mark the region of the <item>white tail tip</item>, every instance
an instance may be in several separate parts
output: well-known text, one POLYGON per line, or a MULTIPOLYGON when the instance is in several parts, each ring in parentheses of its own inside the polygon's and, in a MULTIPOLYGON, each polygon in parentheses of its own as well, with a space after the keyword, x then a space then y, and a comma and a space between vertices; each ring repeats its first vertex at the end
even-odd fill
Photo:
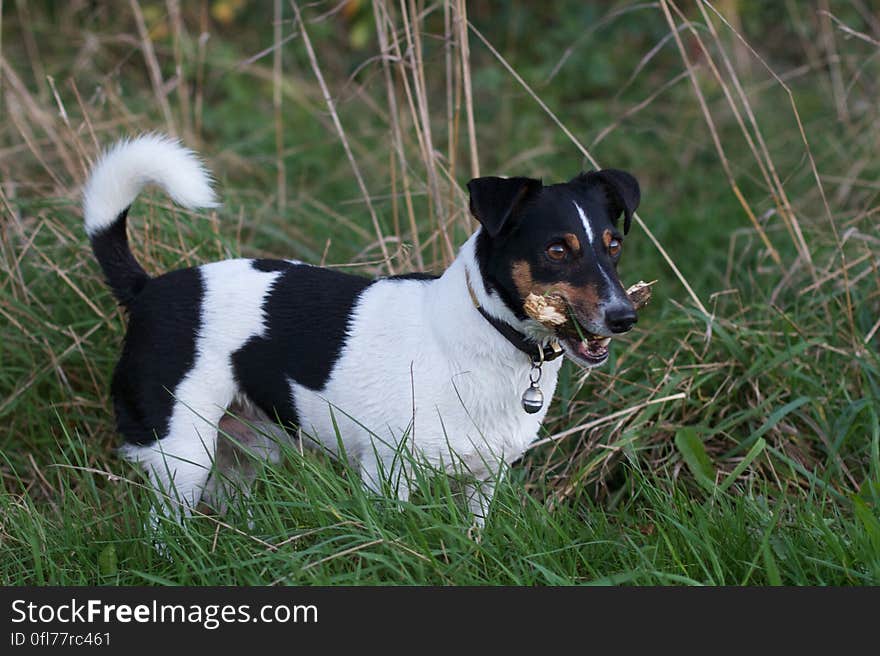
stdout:
POLYGON ((125 139, 116 143, 103 154, 93 169, 84 189, 83 206, 86 232, 90 236, 109 227, 123 210, 130 206, 145 184, 152 183, 159 185, 177 203, 187 208, 213 207, 219 204, 211 187, 211 176, 195 153, 185 147, 178 141, 160 134, 146 134, 133 139, 125 139))

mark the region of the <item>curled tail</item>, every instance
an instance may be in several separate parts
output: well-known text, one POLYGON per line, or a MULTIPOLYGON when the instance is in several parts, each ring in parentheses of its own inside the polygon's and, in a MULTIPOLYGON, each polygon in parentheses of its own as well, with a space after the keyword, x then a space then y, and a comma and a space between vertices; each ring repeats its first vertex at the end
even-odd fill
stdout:
POLYGON ((129 208, 145 184, 156 183, 177 203, 187 208, 212 207, 218 204, 210 184, 210 175, 194 152, 186 148, 176 141, 162 135, 146 134, 131 140, 122 140, 106 151, 93 169, 84 190, 83 206, 85 229, 90 239, 93 251, 115 296, 121 304, 127 306, 132 302, 150 278, 134 257, 130 249, 126 232, 126 221, 129 208))

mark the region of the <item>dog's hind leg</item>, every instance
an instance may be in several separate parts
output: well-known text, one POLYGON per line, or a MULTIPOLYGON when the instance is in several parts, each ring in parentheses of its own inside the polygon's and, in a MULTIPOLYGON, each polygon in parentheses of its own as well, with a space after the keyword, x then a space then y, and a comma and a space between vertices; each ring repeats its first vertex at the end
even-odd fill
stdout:
POLYGON ((281 458, 281 444, 292 440, 286 430, 248 404, 236 404, 220 421, 217 447, 213 472, 204 490, 202 500, 223 515, 239 499, 248 497, 253 483, 258 475, 263 462, 278 463, 281 458))
MULTIPOLYGON (((184 368, 186 374, 173 391, 174 403, 165 435, 141 461, 145 463, 157 488, 162 489, 177 503, 176 510, 189 515, 199 502, 209 477, 217 449, 217 428, 226 410, 240 390, 233 368, 232 355, 251 339, 264 333, 262 303, 278 272, 265 273, 255 269, 250 260, 228 260, 202 266, 198 268, 199 293, 194 295, 200 311, 196 325, 186 324, 186 338, 194 337, 192 364, 184 368)), ((148 344, 151 357, 162 358, 163 352, 155 337, 148 344)), ((168 322, 170 326, 180 313, 178 308, 168 322)))
POLYGON ((214 461, 217 445, 217 426, 232 396, 231 391, 223 390, 218 394, 179 394, 186 391, 185 384, 175 400, 169 426, 165 436, 153 443, 145 446, 125 446, 122 454, 128 459, 138 463, 146 470, 152 486, 158 497, 158 503, 152 512, 151 524, 156 524, 160 514, 180 521, 183 517, 191 515, 200 500, 214 461))

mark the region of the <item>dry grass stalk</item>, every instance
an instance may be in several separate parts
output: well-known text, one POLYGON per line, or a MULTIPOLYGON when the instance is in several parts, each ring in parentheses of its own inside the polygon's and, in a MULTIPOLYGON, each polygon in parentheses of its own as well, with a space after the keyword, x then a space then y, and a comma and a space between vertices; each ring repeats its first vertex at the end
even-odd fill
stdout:
POLYGON ((0 59, 0 75, 7 81, 6 98, 9 117, 15 125, 35 159, 40 162, 46 172, 57 185, 59 194, 69 193, 69 182, 65 182, 46 159, 48 151, 54 152, 59 157, 68 177, 75 180, 79 174, 79 169, 65 142, 58 133, 52 113, 41 105, 40 101, 29 92, 26 85, 5 59, 0 59), (38 128, 48 137, 50 144, 42 145, 31 124, 38 128))
POLYGON ((825 50, 829 55, 827 59, 838 118, 843 123, 848 124, 850 120, 850 115, 846 100, 846 95, 842 79, 840 60, 836 47, 834 31, 831 24, 828 0, 819 0, 820 11, 818 13, 823 46, 825 50))
POLYGON ((181 9, 180 0, 166 0, 166 6, 168 11, 172 34, 172 46, 175 65, 176 89, 180 104, 180 111, 183 127, 182 135, 185 142, 192 143, 194 139, 192 120, 192 112, 189 85, 185 76, 183 57, 183 40, 185 36, 185 31, 181 9))
POLYGON ((47 76, 47 80, 57 107, 70 143, 72 144, 77 156, 79 167, 79 171, 84 178, 88 170, 88 165, 89 159, 82 146, 81 140, 77 139, 72 126, 65 106, 59 94, 52 76, 47 76))
MULTIPOLYGON (((456 56, 457 40, 459 32, 454 10, 451 2, 443 2, 444 31, 444 54, 446 93, 446 123, 447 157, 449 177, 455 181, 457 172, 459 141, 459 130, 462 90, 462 73, 456 56)), ((446 207, 445 214, 450 217, 457 213, 456 183, 448 185, 446 197, 446 207)))
MULTIPOLYGON (((33 77, 38 87, 40 99, 44 101, 48 96, 49 90, 47 86, 46 75, 39 49, 32 28, 33 22, 28 5, 28 0, 16 0, 16 9, 19 19, 19 23, 24 43, 32 69, 33 77)), ((2 10, 2 5, 0 5, 0 10, 2 10)))
POLYGON ((469 148, 471 168, 471 177, 480 177, 480 172, 476 132, 473 108, 473 98, 470 67, 470 53, 469 49, 467 9, 465 0, 458 0, 456 20, 459 30, 459 41, 465 97, 465 106, 467 118, 469 148))
POLYGON ((665 396, 660 398, 652 399, 636 404, 593 421, 564 430, 554 434, 549 437, 538 440, 529 445, 530 450, 555 442, 572 435, 584 432, 605 424, 614 422, 615 420, 629 416, 649 406, 687 398, 686 393, 676 393, 676 394, 665 396))
POLYGON ((622 124, 653 103, 661 94, 689 76, 688 71, 683 71, 675 76, 653 92, 642 101, 632 106, 626 110, 600 131, 590 144, 591 149, 595 148, 608 136, 622 124))
POLYGON ((835 23, 841 31, 851 36, 855 37, 875 46, 880 47, 880 41, 863 32, 853 29, 845 24, 838 18, 825 8, 824 10, 820 10, 819 14, 825 16, 835 23))
POLYGON ((421 41, 422 27, 422 20, 413 0, 401 0, 400 5, 401 18, 404 29, 416 102, 416 117, 421 126, 421 132, 423 136, 423 161, 426 168, 430 200, 429 208, 433 213, 429 213, 429 221, 438 227, 442 238, 444 264, 455 258, 455 249, 447 229, 442 204, 443 197, 440 191, 435 150, 433 143, 430 115, 428 105, 428 91, 425 75, 421 41))
POLYGON ((209 36, 208 25, 208 8, 207 3, 202 3, 200 14, 200 22, 196 68, 195 91, 195 98, 193 111, 194 115, 194 130, 196 135, 200 135, 202 130, 204 101, 204 90, 205 64, 207 56, 207 44, 209 36))
MULTIPOLYGON (((725 17, 717 12, 712 5, 703 0, 705 5, 728 27, 742 44, 776 81, 786 93, 792 110, 818 192, 822 202, 823 208, 834 238, 836 248, 845 268, 846 262, 846 256, 840 237, 815 160, 794 96, 790 88, 745 39, 742 35, 735 31, 725 17)), ((851 338, 854 346, 858 346, 852 300, 846 272, 843 272, 846 284, 846 309, 851 338)), ((799 223, 793 219, 793 227, 805 251, 808 252, 799 223)), ((786 207, 790 210, 791 206, 787 197, 783 196, 786 207)), ((815 280, 816 275, 815 270, 811 272, 815 280)))
MULTIPOLYGON (((782 263, 781 259, 742 193, 731 169, 730 164, 710 111, 696 76, 694 66, 681 40, 679 27, 675 25, 666 0, 661 0, 661 6, 682 59, 684 63, 709 130, 715 147, 730 186, 740 204, 774 261, 781 267, 782 263)), ((742 127, 741 120, 735 104, 731 101, 731 105, 742 127)), ((702 51, 707 60, 712 60, 704 47, 702 51)), ((730 100, 730 95, 719 76, 726 95, 730 100)), ((690 23, 686 21, 686 26, 696 35, 690 23)), ((807 251, 805 257, 809 259, 810 255, 807 251)))
MULTIPOLYGON (((384 3, 373 1, 373 9, 385 84, 392 146, 391 152, 396 161, 403 187, 403 194, 410 231, 410 236, 414 245, 415 264, 422 272, 425 267, 412 197, 409 169, 404 147, 402 130, 400 122, 400 112, 389 60, 393 56, 388 34, 389 19, 384 10, 384 3)), ((396 184, 397 176, 395 166, 391 165, 392 191, 396 202, 396 184)), ((395 226, 399 223, 395 213, 395 226)))
POLYGON ((152 85, 155 98, 164 116, 167 131, 172 136, 178 135, 174 119, 164 86, 161 70, 155 52, 144 18, 143 13, 138 0, 130 0, 130 4, 141 39, 141 47, 152 85))
MULTIPOLYGON (((714 24, 706 10, 706 6, 712 7, 709 3, 699 2, 698 6, 705 22, 709 28, 747 117, 760 149, 760 155, 750 134, 743 123, 737 106, 712 59, 710 52, 703 42, 698 32, 688 23, 691 32, 701 45, 707 61, 724 92, 729 106, 733 111, 741 130, 765 180, 770 188, 779 213, 798 251, 807 263, 812 277, 816 280, 817 274, 799 222, 793 210, 786 191, 780 179, 750 102, 733 65, 727 55, 714 24)), ((743 47, 744 41, 734 26, 728 23, 728 27, 741 39, 737 43, 741 48, 737 51, 746 53, 750 51, 743 47)), ((677 14, 684 19, 679 9, 673 4, 677 14)), ((828 315, 829 309, 823 301, 824 312, 828 315)))
POLYGON ((282 45, 283 9, 282 0, 274 0, 274 9, 273 32, 274 37, 273 64, 273 103, 275 130, 277 197, 279 212, 283 214, 286 208, 286 170, 283 158, 284 148, 284 136, 282 106, 282 45))
POLYGON ((381 228, 367 188, 338 115, 333 98, 328 89, 319 65, 296 0, 291 0, 291 6, 294 11, 313 72, 315 74, 334 124, 337 134, 341 141, 368 209, 388 273, 394 274, 394 268, 386 244, 386 238, 381 228))

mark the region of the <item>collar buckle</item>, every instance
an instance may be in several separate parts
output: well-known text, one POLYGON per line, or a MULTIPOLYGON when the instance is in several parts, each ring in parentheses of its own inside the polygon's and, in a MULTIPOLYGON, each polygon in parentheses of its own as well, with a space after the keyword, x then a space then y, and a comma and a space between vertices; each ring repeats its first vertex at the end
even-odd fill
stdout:
POLYGON ((556 338, 552 338, 547 344, 546 349, 539 344, 536 344, 537 350, 537 359, 533 355, 531 360, 536 364, 552 361, 563 355, 564 351, 556 338))

